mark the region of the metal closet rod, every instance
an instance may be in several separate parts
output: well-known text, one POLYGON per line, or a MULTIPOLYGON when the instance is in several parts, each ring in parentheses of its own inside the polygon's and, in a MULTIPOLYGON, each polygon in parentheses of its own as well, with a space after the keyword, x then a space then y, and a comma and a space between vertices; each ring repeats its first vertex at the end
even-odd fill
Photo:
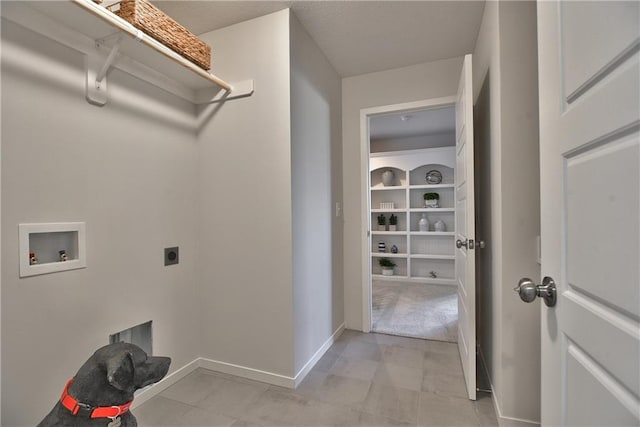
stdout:
POLYGON ((90 0, 70 0, 75 4, 111 25, 122 31, 128 35, 188 69, 202 77, 214 83, 227 91, 231 91, 233 86, 216 76, 200 68, 183 57, 168 48, 156 40, 145 34, 127 22, 118 17, 106 9, 94 3, 90 0))

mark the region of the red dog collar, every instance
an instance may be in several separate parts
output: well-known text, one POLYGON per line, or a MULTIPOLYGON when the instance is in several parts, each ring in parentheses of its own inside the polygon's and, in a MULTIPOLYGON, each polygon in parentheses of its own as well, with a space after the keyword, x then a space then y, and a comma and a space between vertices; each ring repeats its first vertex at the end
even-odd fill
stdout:
POLYGON ((81 412, 87 415, 91 418, 114 418, 127 412, 128 412, 133 401, 127 403, 119 406, 93 407, 87 404, 81 403, 68 394, 69 387, 73 382, 75 378, 71 378, 67 383, 62 393, 60 400, 61 404, 74 415, 76 415, 81 412))

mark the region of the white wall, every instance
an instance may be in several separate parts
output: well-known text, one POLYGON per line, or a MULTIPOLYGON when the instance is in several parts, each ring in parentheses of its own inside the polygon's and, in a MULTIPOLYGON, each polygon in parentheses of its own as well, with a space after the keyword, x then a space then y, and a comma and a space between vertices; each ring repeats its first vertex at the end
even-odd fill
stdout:
POLYGON ((503 405, 516 418, 539 422, 540 410, 538 401, 540 393, 540 300, 533 304, 524 304, 512 290, 520 278, 529 277, 541 284, 540 267, 537 263, 537 238, 540 234, 540 212, 538 108, 537 37, 536 1, 500 3, 500 43, 502 116, 501 125, 502 153, 501 158, 503 211, 502 222, 503 228, 502 239, 504 256, 502 266, 503 285, 501 289, 504 313, 503 324, 509 326, 509 330, 502 329, 505 336, 502 347, 504 384, 503 405), (525 404, 522 399, 526 396, 529 403, 525 404))
POLYGON ((85 103, 82 55, 14 25, 3 21, 2 46, 2 160, 2 235, 2 317, 3 421, 8 425, 33 425, 49 411, 65 382, 96 348, 107 343, 109 334, 148 320, 154 320, 154 352, 173 357, 172 371, 201 356, 208 360, 209 367, 232 368, 240 375, 257 376, 266 381, 287 384, 343 323, 342 222, 332 216, 334 203, 342 200, 340 79, 297 22, 290 23, 290 11, 284 11, 202 35, 214 48, 215 72, 238 81, 254 79, 257 90, 253 96, 199 109, 114 69, 109 74, 110 101, 103 109, 85 103), (87 221, 88 269, 18 279, 17 226, 19 222, 87 221), (180 245, 180 265, 163 267, 162 247, 180 245))
POLYGON ((110 103, 101 109, 85 102, 83 55, 3 20, 2 25, 2 344, 2 423, 7 426, 35 425, 53 407, 65 383, 97 348, 108 343, 109 334, 152 319, 154 353, 172 357, 172 371, 197 358, 199 345, 199 308, 197 304, 195 262, 200 255, 196 247, 197 198, 195 165, 197 153, 193 125, 193 107, 140 81, 115 70, 109 74, 110 103), (17 224, 25 222, 56 222, 85 220, 87 227, 87 269, 19 279, 17 224), (163 266, 163 247, 180 245, 180 265, 168 267, 163 266))
POLYGON ((397 138, 371 139, 370 144, 370 153, 380 152, 397 151, 431 148, 455 145, 455 132, 450 132, 397 138))
POLYGON ((528 305, 522 302, 512 290, 519 278, 526 276, 540 281, 540 268, 536 261, 536 238, 539 234, 539 191, 536 14, 535 2, 488 2, 474 53, 474 76, 480 169, 491 173, 480 172, 480 192, 491 201, 482 208, 480 219, 481 239, 488 241, 487 250, 482 251, 479 290, 481 332, 480 345, 488 366, 501 425, 536 423, 540 420, 540 336, 539 301, 528 305))
POLYGON ((291 22, 291 116, 293 239, 293 249, 295 372, 299 372, 315 353, 343 323, 342 285, 341 276, 334 281, 334 269, 340 274, 342 240, 340 235, 342 218, 336 218, 333 207, 341 198, 341 79, 306 31, 292 13, 291 22))
POLYGON ((486 249, 478 251, 476 294, 477 298, 478 342, 480 346, 480 353, 486 365, 493 388, 493 396, 498 402, 502 402, 502 371, 501 367, 502 355, 502 319, 501 312, 502 302, 501 283, 502 243, 501 152, 501 132, 500 65, 498 27, 498 2, 487 2, 473 55, 474 117, 474 135, 476 164, 476 199, 484 201, 478 204, 477 239, 486 241, 486 249))
MULTIPOLYGON (((2 183, 2 169, 1 154, 0 156, 0 242, 2 242, 2 199, 1 195, 2 183)), ((0 261, 0 319, 2 319, 2 291, 1 293, 2 285, 2 262, 0 261)), ((1 365, 2 367, 2 343, 1 336, 2 334, 0 329, 0 385, 2 384, 1 365)), ((2 425, 2 387, 0 386, 0 425, 2 425)), ((0 67, 0 96, 2 93, 2 67, 0 67)), ((2 102, 0 102, 0 131, 2 128, 2 102)), ((0 153, 2 153, 2 139, 0 134, 0 153)), ((2 244, 0 244, 0 260, 2 259, 2 244)), ((0 4, 0 13, 2 9, 2 4, 0 4)), ((2 47, 0 42, 0 56, 2 47)), ((1 27, 1 20, 0 25, 1 27)))
POLYGON ((198 138, 200 213, 200 254, 206 258, 200 273, 203 320, 202 356, 213 361, 236 365, 244 370, 259 370, 267 381, 276 377, 293 378, 343 322, 342 251, 342 223, 333 216, 333 205, 341 199, 340 78, 306 32, 288 10, 283 11, 201 35, 213 47, 216 72, 240 80, 254 78, 256 90, 253 96, 225 104, 224 108, 211 106, 199 111, 202 125, 198 138))
POLYGON ((368 166, 362 163, 360 149, 360 109, 455 95, 462 65, 462 57, 347 78, 342 80, 343 168, 344 229, 344 276, 345 298, 345 321, 347 328, 362 330, 362 288, 363 284, 362 261, 363 229, 367 226, 361 220, 362 181, 362 170, 368 166))
POLYGON ((233 76, 234 80, 255 79, 255 93, 250 97, 225 103, 222 107, 212 105, 200 112, 200 118, 207 118, 197 138, 200 208, 200 241, 199 256, 202 261, 200 302, 202 309, 202 357, 287 377, 294 376, 293 327, 293 277, 292 230, 289 41, 289 10, 279 12, 201 35, 202 40, 212 45, 214 68, 222 76, 233 76))

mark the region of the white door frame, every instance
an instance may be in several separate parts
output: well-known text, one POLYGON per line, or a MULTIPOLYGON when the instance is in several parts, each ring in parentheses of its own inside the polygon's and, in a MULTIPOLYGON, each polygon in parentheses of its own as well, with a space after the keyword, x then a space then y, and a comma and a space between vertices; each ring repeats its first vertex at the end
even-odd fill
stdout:
POLYGON ((363 332, 369 333, 371 329, 372 291, 371 286, 371 254, 370 249, 371 245, 370 196, 369 186, 370 182, 369 159, 370 153, 369 124, 370 118, 403 112, 412 112, 447 107, 455 105, 456 95, 446 97, 434 98, 425 100, 360 109, 360 132, 361 172, 361 213, 362 233, 361 237, 362 247, 362 310, 363 314, 362 325, 363 332))

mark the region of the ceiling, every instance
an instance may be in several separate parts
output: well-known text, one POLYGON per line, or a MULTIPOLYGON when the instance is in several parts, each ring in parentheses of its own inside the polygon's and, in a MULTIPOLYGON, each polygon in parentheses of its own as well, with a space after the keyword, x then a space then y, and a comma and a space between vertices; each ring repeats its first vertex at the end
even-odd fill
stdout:
POLYGON ((340 76, 347 77, 459 56, 472 52, 480 25, 485 1, 239 1, 156 0, 152 2, 174 19, 197 35, 271 13, 289 7, 323 52, 340 76))
POLYGON ((400 113, 375 117, 370 120, 370 140, 376 140, 398 138, 427 135, 435 135, 449 133, 455 133, 455 107, 452 106, 444 108, 418 111, 407 113, 400 113))

